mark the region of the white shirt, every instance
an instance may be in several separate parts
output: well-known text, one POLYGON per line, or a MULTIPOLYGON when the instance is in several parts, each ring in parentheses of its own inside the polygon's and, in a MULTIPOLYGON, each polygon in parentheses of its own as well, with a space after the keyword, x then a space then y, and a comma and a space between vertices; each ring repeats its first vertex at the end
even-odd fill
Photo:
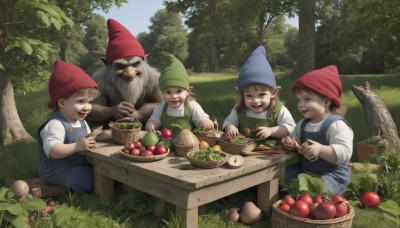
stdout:
MULTIPOLYGON (((290 135, 296 125, 294 120, 291 114, 288 109, 284 106, 283 105, 277 117, 277 125, 280 126, 284 126, 288 131, 290 135)), ((227 125, 231 124, 238 128, 239 126, 239 122, 237 113, 236 109, 236 105, 235 105, 228 117, 224 120, 223 126, 223 130, 227 125)), ((249 110, 247 110, 246 115, 253 118, 262 119, 266 119, 267 113, 267 111, 260 113, 256 113, 249 110)))
MULTIPOLYGON (((51 150, 54 145, 59 143, 64 144, 65 137, 66 135, 66 131, 61 121, 56 119, 52 119, 46 124, 40 132, 40 136, 43 142, 43 147, 45 155, 50 158, 49 154, 51 150)), ((76 128, 81 127, 80 121, 78 119, 78 121, 74 123, 70 123, 72 127, 76 128)), ((88 134, 92 132, 91 131, 88 125, 85 120, 85 122, 88 134)))
MULTIPOLYGON (((335 152, 338 159, 336 165, 347 164, 350 160, 352 156, 353 148, 353 140, 354 134, 351 128, 343 121, 334 121, 331 125, 327 131, 326 135, 329 140, 329 145, 332 146, 335 152)), ((318 123, 314 123, 308 122, 305 127, 303 131, 312 132, 319 132, 325 119, 318 123)), ((301 125, 304 119, 298 122, 292 134, 293 137, 300 139, 300 135, 301 125)))
MULTIPOLYGON (((197 127, 200 122, 201 121, 205 119, 209 119, 209 114, 205 113, 201 106, 195 101, 189 101, 190 108, 192 113, 192 121, 196 127, 197 127)), ((168 116, 179 117, 184 117, 184 104, 182 104, 179 108, 175 108, 171 107, 168 104, 167 110, 167 114, 168 116)), ((163 102, 155 108, 149 120, 151 120, 155 121, 160 124, 161 124, 161 117, 163 108, 165 104, 165 102, 163 102)))

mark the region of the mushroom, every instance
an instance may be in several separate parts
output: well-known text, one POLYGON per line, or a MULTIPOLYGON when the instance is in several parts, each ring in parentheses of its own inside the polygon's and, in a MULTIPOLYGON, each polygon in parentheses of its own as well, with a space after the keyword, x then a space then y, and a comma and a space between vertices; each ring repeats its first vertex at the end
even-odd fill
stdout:
POLYGON ((232 155, 228 160, 228 167, 233 168, 238 168, 242 166, 244 162, 244 158, 240 155, 232 155))
POLYGON ((227 216, 228 220, 235 222, 237 222, 238 221, 240 216, 239 212, 239 208, 234 208, 230 210, 227 216))
POLYGON ((242 207, 240 211, 240 219, 243 223, 248 224, 252 224, 259 221, 262 217, 262 212, 253 202, 249 201, 242 206, 242 207))
POLYGON ((29 192, 29 186, 25 181, 21 180, 16 180, 12 185, 10 189, 14 194, 15 199, 19 200, 20 201, 24 199, 28 196, 29 192))

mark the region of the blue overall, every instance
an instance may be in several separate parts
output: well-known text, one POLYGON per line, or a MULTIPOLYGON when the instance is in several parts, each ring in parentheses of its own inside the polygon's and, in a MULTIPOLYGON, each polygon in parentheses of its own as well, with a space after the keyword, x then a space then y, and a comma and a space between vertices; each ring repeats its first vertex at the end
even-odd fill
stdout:
POLYGON ((67 187, 77 193, 90 193, 93 188, 93 166, 87 161, 86 156, 77 153, 61 159, 51 159, 46 156, 43 149, 43 142, 40 136, 40 132, 47 123, 52 119, 56 119, 61 121, 66 131, 66 135, 64 140, 64 144, 68 144, 76 142, 81 138, 87 135, 87 130, 85 122, 81 120, 81 127, 77 128, 73 128, 69 122, 58 112, 54 112, 45 123, 41 125, 37 133, 37 140, 39 147, 39 159, 38 163, 39 171, 39 175, 44 182, 55 185, 67 187))
MULTIPOLYGON (((304 156, 301 156, 298 163, 287 167, 285 173, 285 180, 289 181, 296 178, 298 174, 306 172, 310 172, 319 175, 329 191, 335 194, 342 194, 345 190, 349 184, 351 179, 351 169, 349 164, 336 165, 328 162, 321 158, 314 162, 311 162, 304 158, 304 156)), ((324 122, 321 127, 320 132, 308 132, 304 131, 305 126, 309 121, 309 119, 305 119, 302 123, 301 130, 301 139, 300 139, 302 143, 309 139, 317 142, 323 145, 329 145, 329 141, 327 138, 326 133, 329 128, 333 122, 340 120, 344 121, 348 125, 347 121, 339 116, 330 114, 324 122)))

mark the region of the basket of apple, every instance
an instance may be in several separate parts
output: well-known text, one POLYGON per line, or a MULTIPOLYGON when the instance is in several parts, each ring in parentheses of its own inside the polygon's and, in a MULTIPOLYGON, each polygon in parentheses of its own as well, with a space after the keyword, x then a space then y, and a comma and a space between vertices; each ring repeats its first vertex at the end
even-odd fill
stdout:
POLYGON ((282 199, 273 204, 271 223, 273 228, 284 227, 307 227, 305 228, 317 227, 344 228, 352 226, 352 220, 355 214, 353 208, 346 199, 341 196, 336 194, 331 197, 325 194, 317 195, 312 198, 308 193, 302 193, 296 198, 289 194, 282 199))
POLYGON ((125 144, 124 148, 119 151, 121 156, 128 159, 136 161, 145 162, 159 161, 167 157, 170 152, 170 147, 172 144, 172 133, 167 129, 163 129, 163 132, 147 132, 144 137, 133 142, 129 142, 125 144))

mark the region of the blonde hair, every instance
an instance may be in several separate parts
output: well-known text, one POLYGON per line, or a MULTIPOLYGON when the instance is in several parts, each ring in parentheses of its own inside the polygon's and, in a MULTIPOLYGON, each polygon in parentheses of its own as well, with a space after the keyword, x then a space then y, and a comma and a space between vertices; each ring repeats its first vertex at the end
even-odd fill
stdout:
MULTIPOLYGON (((240 100, 237 106, 236 107, 236 111, 239 113, 244 109, 246 108, 244 98, 244 92, 247 92, 253 89, 254 90, 260 90, 262 91, 267 90, 271 92, 271 94, 274 90, 274 89, 266 85, 262 84, 252 84, 245 86, 240 92, 239 90, 240 96, 240 100)), ((267 107, 267 111, 270 112, 272 112, 277 104, 277 103, 279 99, 277 95, 273 98, 271 98, 269 106, 267 107)))

